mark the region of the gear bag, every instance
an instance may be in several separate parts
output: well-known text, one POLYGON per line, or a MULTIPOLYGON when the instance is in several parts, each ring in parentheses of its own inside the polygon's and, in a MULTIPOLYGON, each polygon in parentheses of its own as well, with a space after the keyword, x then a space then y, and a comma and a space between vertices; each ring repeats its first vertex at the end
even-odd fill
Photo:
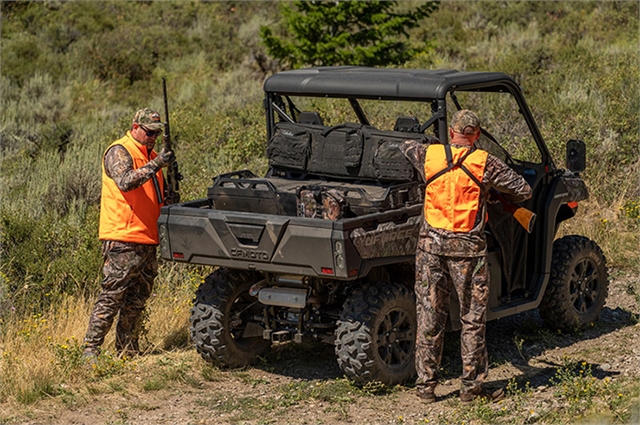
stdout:
POLYGON ((310 218, 319 218, 329 220, 338 220, 344 218, 347 211, 348 207, 344 193, 338 189, 319 186, 301 186, 297 192, 297 206, 298 216, 310 218))

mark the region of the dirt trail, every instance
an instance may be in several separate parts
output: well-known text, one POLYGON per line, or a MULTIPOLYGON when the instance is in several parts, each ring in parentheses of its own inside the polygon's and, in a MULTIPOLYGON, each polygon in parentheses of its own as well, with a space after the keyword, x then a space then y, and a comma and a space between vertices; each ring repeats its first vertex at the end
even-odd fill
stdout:
MULTIPOLYGON (((364 394, 343 380, 331 346, 316 344, 296 347, 281 347, 272 351, 263 363, 241 371, 215 371, 214 381, 177 382, 157 391, 143 391, 141 383, 113 384, 113 388, 102 393, 72 397, 67 401, 62 397, 42 402, 10 415, 5 411, 3 417, 13 417, 9 423, 34 424, 257 424, 270 423, 315 424, 360 423, 364 424, 437 423, 485 423, 500 414, 498 422, 538 423, 540 416, 564 407, 557 397, 557 389, 550 380, 567 357, 588 366, 597 380, 628 382, 634 378, 637 389, 640 383, 640 326, 637 322, 640 302, 638 276, 612 270, 609 296, 599 324, 576 335, 559 334, 544 327, 536 311, 489 323, 487 334, 491 366, 488 387, 506 387, 514 376, 521 392, 512 393, 499 405, 491 407, 493 413, 483 410, 486 405, 476 403, 470 408, 460 406, 458 399, 460 365, 458 333, 447 334, 443 365, 444 378, 437 390, 438 401, 431 405, 423 404, 411 386, 401 387, 382 394, 364 394), (532 390, 522 396, 527 385, 532 390)), ((167 355, 175 362, 184 361, 197 367, 205 367, 193 350, 167 355)), ((140 375, 133 380, 143 381, 144 364, 159 361, 156 355, 139 360, 140 375)))

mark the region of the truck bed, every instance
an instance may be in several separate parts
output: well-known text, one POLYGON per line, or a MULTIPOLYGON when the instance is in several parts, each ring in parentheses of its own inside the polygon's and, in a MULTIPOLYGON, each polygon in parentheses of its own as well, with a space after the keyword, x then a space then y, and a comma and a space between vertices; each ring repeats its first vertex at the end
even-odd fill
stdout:
POLYGON ((423 185, 415 182, 387 184, 341 181, 311 178, 258 177, 247 170, 224 174, 215 178, 214 183, 208 190, 207 196, 213 209, 233 211, 240 211, 292 216, 299 216, 299 191, 305 189, 335 189, 344 194, 346 204, 349 208, 346 212, 348 217, 354 217, 410 205, 421 203, 424 189, 423 185))
POLYGON ((420 222, 422 190, 419 183, 407 183, 392 185, 360 184, 352 182, 330 182, 320 179, 289 179, 277 177, 259 178, 245 171, 219 176, 209 190, 207 198, 163 207, 158 223, 161 237, 161 254, 164 259, 195 264, 221 266, 230 268, 348 280, 366 275, 373 266, 411 261, 415 253, 420 222), (344 192, 349 206, 349 216, 338 220, 327 220, 298 216, 297 193, 303 187, 338 188, 344 192))

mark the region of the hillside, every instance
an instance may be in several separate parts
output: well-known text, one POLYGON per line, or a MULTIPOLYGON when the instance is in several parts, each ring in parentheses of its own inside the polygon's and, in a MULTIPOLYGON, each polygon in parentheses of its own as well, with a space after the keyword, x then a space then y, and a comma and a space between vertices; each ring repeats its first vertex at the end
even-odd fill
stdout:
MULTIPOLYGON (((262 81, 281 66, 267 55, 258 34, 265 24, 282 33, 282 4, 277 2, 128 1, 50 2, 1 2, 0 97, 0 342, 2 378, 0 389, 0 423, 79 422, 96 397, 106 396, 113 403, 108 414, 95 411, 95 423, 141 423, 118 408, 122 400, 138 415, 163 410, 167 424, 210 419, 186 413, 173 423, 163 406, 189 395, 194 406, 211 403, 215 415, 239 410, 228 398, 204 399, 218 385, 246 395, 247 411, 257 411, 254 417, 229 416, 228 423, 261 423, 261 410, 249 400, 282 390, 279 400, 266 400, 272 407, 264 422, 273 420, 283 407, 327 408, 333 414, 327 422, 356 421, 351 403, 381 404, 393 412, 395 402, 416 414, 410 422, 469 423, 455 404, 439 403, 443 415, 423 417, 416 398, 405 407, 411 388, 361 390, 340 379, 334 365, 326 362, 289 378, 283 370, 300 361, 296 349, 278 351, 259 368, 226 373, 207 367, 190 347, 186 328, 192 295, 209 268, 163 264, 145 325, 145 348, 150 356, 135 361, 107 360, 99 374, 85 373, 78 362, 78 352, 91 303, 99 288, 102 258, 97 233, 100 186, 100 158, 106 146, 125 132, 136 109, 147 106, 162 110, 161 78, 168 79, 173 135, 183 179, 182 200, 204 197, 214 175, 246 167, 259 174, 266 170, 262 81), (147 368, 155 372, 156 380, 140 371, 147 368), (138 401, 131 393, 146 395, 138 401)), ((514 321, 506 331, 509 348, 494 355, 504 380, 525 362, 553 360, 561 372, 562 356, 593 365, 592 376, 604 382, 596 367, 609 363, 590 344, 618 359, 638 359, 617 338, 638 342, 640 243, 639 79, 639 2, 628 1, 576 2, 502 1, 445 1, 407 35, 412 47, 421 52, 401 66, 415 68, 503 71, 517 78, 558 167, 563 166, 565 141, 579 138, 587 143, 588 166, 583 176, 590 190, 590 199, 581 204, 578 216, 560 228, 560 235, 578 233, 595 240, 603 249, 612 272, 612 291, 607 320, 590 334, 557 337, 537 332, 525 337, 528 317, 514 321)), ((562 408, 559 416, 543 417, 544 422, 565 423, 582 414, 605 414, 611 423, 629 422, 638 397, 638 377, 630 375, 620 382, 625 392, 619 400, 607 391, 589 393, 604 404, 562 408)), ((509 400, 522 409, 529 394, 524 380, 516 386, 509 400)), ((385 423, 409 421, 405 414, 386 415, 374 410, 368 418, 385 423)), ((290 423, 323 422, 324 416, 285 416, 290 423)), ((547 382, 543 391, 550 401, 561 386, 547 382)), ((483 418, 480 405, 473 420, 482 424, 501 418, 483 418)), ((397 7, 409 10, 422 2, 402 1, 397 7)), ((502 347, 501 330, 495 330, 495 347, 502 347)), ((108 339, 106 348, 113 351, 113 341, 108 339)))

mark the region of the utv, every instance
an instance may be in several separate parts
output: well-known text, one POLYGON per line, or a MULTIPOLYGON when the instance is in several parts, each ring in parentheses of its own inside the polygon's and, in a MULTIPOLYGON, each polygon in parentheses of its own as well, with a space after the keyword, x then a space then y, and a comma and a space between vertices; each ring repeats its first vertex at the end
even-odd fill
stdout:
MULTIPOLYGON (((589 196, 579 173, 585 169, 585 143, 571 139, 567 144, 566 170, 557 168, 518 85, 510 76, 496 72, 461 72, 450 70, 380 69, 361 67, 321 67, 276 73, 264 82, 268 170, 264 178, 245 170, 215 176, 206 198, 163 207, 159 222, 162 258, 171 261, 218 267, 198 289, 190 317, 190 334, 196 349, 206 361, 231 368, 250 364, 275 344, 314 338, 334 345, 338 363, 347 376, 359 383, 375 380, 389 384, 403 383, 413 376, 416 323, 413 262, 422 210, 424 183, 397 147, 407 139, 430 143, 448 143, 448 120, 455 109, 474 109, 483 121, 483 134, 477 145, 502 159, 526 179, 533 189, 533 197, 520 205, 537 214, 530 234, 498 204, 491 204, 486 234, 491 282, 488 321, 537 308, 551 326, 569 329, 597 321, 607 295, 608 281, 605 258, 596 243, 582 236, 566 236, 555 241, 560 223, 575 216, 579 202, 589 196)), ((452 299, 449 328, 459 329, 457 299, 452 299)))

